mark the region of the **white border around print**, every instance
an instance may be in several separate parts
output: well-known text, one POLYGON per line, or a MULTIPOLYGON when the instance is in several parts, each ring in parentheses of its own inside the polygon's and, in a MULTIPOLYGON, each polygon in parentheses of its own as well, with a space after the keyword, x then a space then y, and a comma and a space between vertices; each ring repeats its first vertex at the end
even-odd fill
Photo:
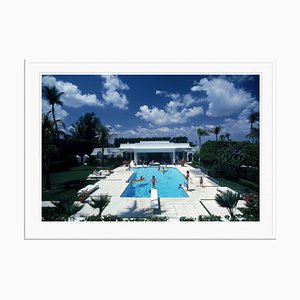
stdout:
POLYGON ((274 100, 274 62, 51 62, 25 61, 25 164, 24 235, 25 239, 275 239, 275 213, 274 170, 275 158, 274 153, 275 149, 274 116, 275 109, 274 100), (41 215, 41 119, 41 77, 45 74, 163 74, 225 74, 229 75, 236 74, 260 74, 260 126, 261 130, 260 143, 260 222, 254 222, 41 222, 41 215))

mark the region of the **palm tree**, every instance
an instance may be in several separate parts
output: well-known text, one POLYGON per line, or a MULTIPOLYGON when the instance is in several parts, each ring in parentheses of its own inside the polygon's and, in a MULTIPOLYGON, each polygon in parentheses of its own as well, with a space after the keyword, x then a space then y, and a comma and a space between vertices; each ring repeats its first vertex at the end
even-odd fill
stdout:
POLYGON ((68 218, 80 211, 82 209, 83 205, 79 204, 75 204, 75 202, 73 199, 69 198, 65 198, 64 200, 60 200, 59 202, 53 201, 51 202, 55 205, 57 214, 62 216, 63 217, 67 220, 68 220, 68 218))
POLYGON ((222 128, 221 126, 216 126, 212 128, 211 131, 212 133, 216 135, 216 142, 218 138, 218 135, 220 132, 222 128))
POLYGON ((221 134, 223 135, 220 135, 220 140, 223 141, 225 140, 225 135, 221 134))
POLYGON ((246 134, 246 138, 252 138, 252 139, 253 144, 256 140, 256 144, 258 142, 259 138, 259 128, 253 127, 252 126, 251 131, 247 136, 246 134))
POLYGON ((99 196, 91 196, 91 198, 93 202, 90 202, 90 205, 94 208, 96 209, 97 207, 99 210, 98 216, 99 215, 100 217, 102 213, 106 206, 109 204, 111 196, 110 198, 108 195, 109 194, 103 195, 103 194, 99 196))
MULTIPOLYGON (((253 112, 248 116, 248 120, 250 124, 250 135, 252 134, 253 126, 254 123, 259 121, 259 112, 253 112)), ((254 144, 254 139, 252 136, 252 141, 254 144)))
POLYGON ((201 148, 201 143, 202 145, 201 138, 203 136, 208 136, 209 134, 206 130, 202 128, 198 128, 197 130, 197 134, 199 138, 199 151, 201 148))
POLYGON ((50 143, 57 134, 61 134, 63 132, 61 131, 56 132, 57 124, 58 123, 62 124, 64 127, 64 123, 60 120, 55 121, 48 116, 50 115, 51 111, 50 110, 47 114, 43 114, 42 119, 42 158, 44 166, 44 169, 46 177, 46 184, 45 188, 46 190, 50 190, 51 189, 50 176, 50 169, 49 171, 50 164, 49 151, 49 147, 50 143))
POLYGON ((102 153, 101 157, 102 161, 102 165, 103 167, 104 157, 104 149, 106 145, 107 147, 110 138, 114 136, 116 136, 116 134, 110 134, 110 128, 102 124, 98 130, 96 137, 99 145, 102 149, 102 153))
POLYGON ((95 137, 97 133, 101 127, 101 123, 99 118, 97 117, 96 116, 94 112, 91 113, 87 112, 79 118, 76 122, 72 124, 71 133, 74 138, 79 139, 95 142, 97 141, 96 137, 95 137))
POLYGON ((52 118, 53 118, 56 130, 57 137, 59 138, 59 132, 55 116, 55 105, 60 105, 61 107, 63 103, 60 99, 64 92, 60 92, 55 86, 51 87, 45 86, 43 88, 43 95, 51 106, 52 118))
POLYGON ((230 136, 231 134, 227 132, 225 134, 225 139, 226 137, 227 141, 230 141, 230 136))
POLYGON ((225 192, 218 189, 219 194, 216 194, 215 199, 220 206, 223 207, 227 208, 228 211, 232 219, 234 219, 234 212, 233 210, 236 206, 240 198, 240 195, 229 190, 228 190, 225 192))

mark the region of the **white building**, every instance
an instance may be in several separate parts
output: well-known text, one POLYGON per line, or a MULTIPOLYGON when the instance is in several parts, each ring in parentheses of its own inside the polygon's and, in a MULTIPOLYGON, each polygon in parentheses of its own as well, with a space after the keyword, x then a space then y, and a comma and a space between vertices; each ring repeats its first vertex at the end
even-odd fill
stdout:
MULTIPOLYGON (((104 152, 102 153, 106 156, 113 157, 123 156, 123 151, 117 148, 104 148, 104 152)), ((102 148, 94 148, 91 154, 91 156, 101 156, 102 152, 102 148)))
MULTIPOLYGON (((154 161, 161 162, 165 162, 170 164, 174 164, 175 162, 180 160, 184 158, 184 152, 188 153, 192 153, 192 149, 188 143, 175 143, 167 141, 142 141, 138 143, 128 143, 120 144, 119 150, 125 151, 126 159, 133 160, 137 164, 141 162, 154 161)), ((187 158, 192 157, 188 155, 187 158)))

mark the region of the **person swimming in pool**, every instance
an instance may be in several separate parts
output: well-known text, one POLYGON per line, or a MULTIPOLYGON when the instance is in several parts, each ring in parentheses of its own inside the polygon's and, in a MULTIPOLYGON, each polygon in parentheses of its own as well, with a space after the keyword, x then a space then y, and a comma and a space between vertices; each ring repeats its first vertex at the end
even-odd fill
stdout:
POLYGON ((132 181, 127 180, 126 183, 133 182, 139 182, 144 180, 145 178, 141 176, 140 177, 139 179, 130 180, 132 181))

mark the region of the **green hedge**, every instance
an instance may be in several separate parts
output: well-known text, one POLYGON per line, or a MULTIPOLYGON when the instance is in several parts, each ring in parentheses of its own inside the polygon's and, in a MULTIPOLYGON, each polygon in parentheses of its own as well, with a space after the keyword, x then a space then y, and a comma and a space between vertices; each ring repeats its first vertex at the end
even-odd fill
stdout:
POLYGON ((259 185, 253 182, 241 179, 237 181, 239 182, 238 183, 246 187, 256 191, 258 192, 259 190, 259 185))
POLYGON ((240 173, 241 179, 243 179, 247 181, 253 182, 257 184, 259 184, 259 168, 257 167, 254 167, 250 168, 241 168, 241 172, 240 173))
POLYGON ((213 214, 208 216, 204 215, 199 215, 198 219, 199 223, 201 221, 208 221, 213 222, 218 221, 222 221, 222 220, 221 216, 213 215, 213 214))
POLYGON ((255 144, 245 141, 241 142, 235 141, 207 141, 202 145, 200 153, 201 161, 203 163, 207 166, 210 166, 217 163, 219 157, 221 153, 225 151, 232 146, 236 146, 244 151, 245 155, 243 164, 248 165, 259 167, 259 145, 255 144))

